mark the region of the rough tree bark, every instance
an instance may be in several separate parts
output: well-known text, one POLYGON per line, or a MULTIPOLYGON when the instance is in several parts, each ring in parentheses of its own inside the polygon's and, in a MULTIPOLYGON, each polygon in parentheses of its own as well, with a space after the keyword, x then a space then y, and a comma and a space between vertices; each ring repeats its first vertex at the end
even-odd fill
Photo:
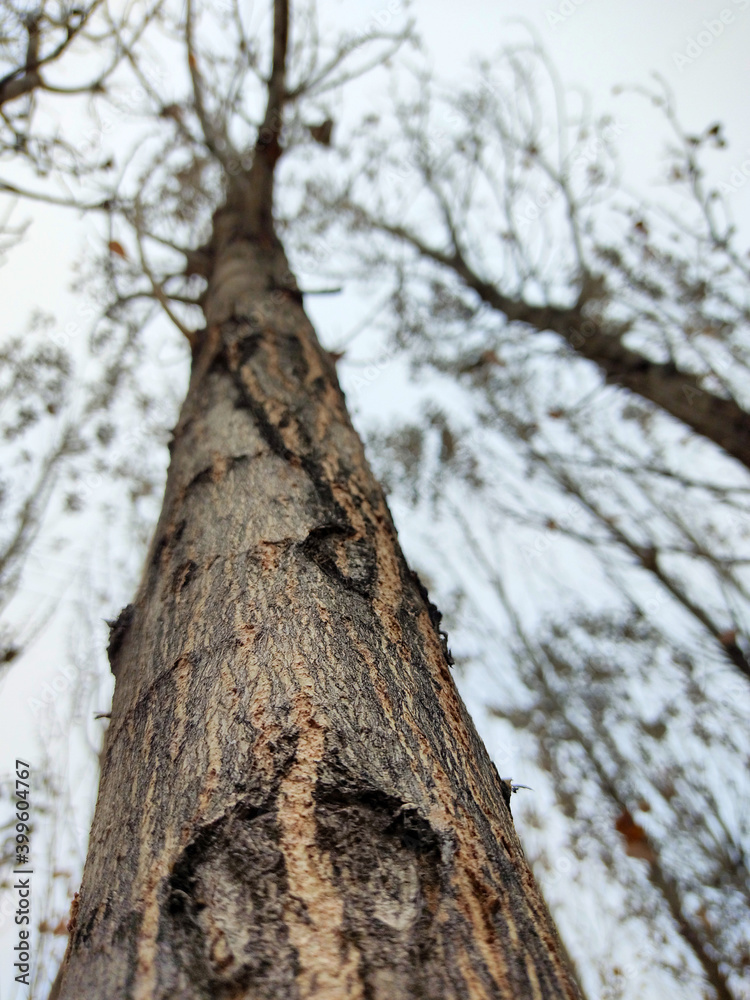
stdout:
MULTIPOLYGON (((235 178, 204 253, 212 262, 205 304, 206 328, 196 338, 191 382, 174 435, 163 509, 138 594, 113 626, 109 651, 116 686, 90 847, 58 991, 61 998, 351 998, 576 998, 551 921, 513 829, 509 786, 500 780, 457 693, 437 612, 402 556, 384 497, 350 422, 332 361, 316 339, 272 223, 273 172, 280 152, 277 127, 259 140, 250 176, 235 178)), ((275 56, 266 121, 270 124, 282 101, 287 15, 285 0, 276 0, 275 56)))

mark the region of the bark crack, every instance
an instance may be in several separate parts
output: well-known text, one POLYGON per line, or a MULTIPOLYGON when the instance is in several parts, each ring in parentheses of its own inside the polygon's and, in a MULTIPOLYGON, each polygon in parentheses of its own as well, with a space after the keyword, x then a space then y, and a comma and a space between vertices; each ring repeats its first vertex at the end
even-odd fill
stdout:
POLYGON ((336 584, 365 598, 370 598, 376 577, 375 551, 365 539, 358 537, 358 531, 348 522, 335 522, 317 526, 309 531, 304 541, 299 544, 299 548, 303 555, 318 566, 323 573, 336 584))
POLYGON ((116 675, 116 667, 118 655, 128 630, 133 620, 135 612, 135 606, 129 603, 120 612, 116 619, 105 621, 109 628, 109 640, 107 648, 107 653, 112 673, 116 675))
POLYGON ((286 446, 279 428, 273 423, 261 401, 254 397, 243 380, 241 370, 236 370, 228 362, 226 356, 220 355, 222 362, 230 375, 239 397, 235 402, 236 409, 248 409, 262 438, 272 452, 286 462, 297 465, 299 461, 292 451, 286 446))

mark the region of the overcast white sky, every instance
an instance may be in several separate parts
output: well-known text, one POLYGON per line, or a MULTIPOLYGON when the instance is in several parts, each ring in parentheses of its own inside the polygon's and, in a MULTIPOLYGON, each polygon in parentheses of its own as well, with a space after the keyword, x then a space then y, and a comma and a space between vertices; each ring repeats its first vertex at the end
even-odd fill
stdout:
POLYGON ((627 148, 635 158, 651 151, 657 142, 653 130, 655 120, 645 103, 613 98, 611 92, 614 85, 648 83, 654 71, 662 75, 675 91, 680 116, 688 128, 698 129, 717 119, 726 124, 730 147, 726 168, 750 157, 750 117, 747 112, 747 90, 750 79, 750 0, 636 0, 626 3, 616 0, 511 0, 496 4, 474 0, 463 0, 459 6, 448 0, 416 0, 420 28, 440 72, 460 66, 472 53, 488 54, 519 32, 511 19, 520 18, 533 26, 568 84, 580 86, 591 94, 598 110, 622 113, 634 127, 628 131, 627 148), (721 11, 728 11, 727 23, 721 23, 721 11))
MULTIPOLYGON (((620 144, 620 152, 643 186, 656 179, 657 150, 666 130, 644 101, 628 97, 614 98, 610 92, 616 84, 647 84, 654 70, 664 76, 676 93, 680 117, 688 128, 697 130, 718 119, 724 124, 730 147, 719 161, 718 177, 729 180, 733 169, 750 160, 750 116, 748 112, 750 53, 750 0, 575 0, 460 0, 415 0, 414 9, 420 30, 439 76, 460 76, 474 56, 489 56, 507 41, 520 35, 521 28, 511 20, 520 17, 535 28, 566 83, 578 85, 592 94, 597 112, 612 111, 630 124, 620 144)), ((0 273, 0 300, 4 304, 0 337, 21 332, 34 307, 57 315, 59 327, 78 323, 77 303, 68 292, 71 270, 90 226, 65 210, 21 207, 18 215, 32 214, 36 220, 24 244, 13 251, 0 273)), ((2 684, 0 771, 7 771, 16 755, 35 757, 34 719, 28 711, 29 674, 22 676, 16 671, 2 684)), ((9 940, 6 927, 0 926, 0 997, 8 997, 9 940)), ((739 220, 750 220, 750 179, 730 200, 739 220)), ((349 22, 354 14, 349 0, 320 0, 321 10, 332 16, 345 9, 349 22)), ((386 0, 356 6, 368 18, 395 8, 386 0)), ((45 669, 53 675, 56 665, 41 657, 32 684, 42 683, 45 669)))

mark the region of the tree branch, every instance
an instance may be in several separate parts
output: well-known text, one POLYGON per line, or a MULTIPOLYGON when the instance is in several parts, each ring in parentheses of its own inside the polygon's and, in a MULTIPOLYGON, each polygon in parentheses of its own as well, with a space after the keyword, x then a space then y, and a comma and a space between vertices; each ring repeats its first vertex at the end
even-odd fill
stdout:
POLYGON ((603 373, 607 382, 621 386, 648 400, 721 448, 750 469, 750 416, 734 399, 721 397, 705 389, 701 376, 682 370, 672 361, 658 362, 626 346, 621 338, 632 328, 630 322, 596 321, 586 316, 584 309, 589 300, 585 286, 573 308, 563 308, 550 305, 532 306, 523 299, 506 296, 493 284, 481 278, 467 262, 459 250, 449 254, 429 245, 407 228, 377 219, 360 205, 349 201, 343 206, 350 210, 354 218, 411 246, 421 256, 449 269, 488 306, 504 315, 508 321, 524 323, 538 333, 553 332, 559 335, 575 353, 595 363, 603 373))

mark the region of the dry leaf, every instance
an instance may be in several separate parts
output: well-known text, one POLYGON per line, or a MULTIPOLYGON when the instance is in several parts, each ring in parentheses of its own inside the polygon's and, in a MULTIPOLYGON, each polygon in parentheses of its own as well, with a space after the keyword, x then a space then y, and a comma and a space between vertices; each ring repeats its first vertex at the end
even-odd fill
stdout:
POLYGON ((159 116, 163 118, 171 118, 179 122, 182 117, 182 110, 180 106, 174 102, 163 107, 159 113, 159 116))
POLYGON ((332 129, 334 124, 332 119, 328 118, 320 124, 315 126, 309 126, 309 131, 313 139, 320 144, 326 146, 331 146, 332 129))
POLYGON ((640 840, 633 842, 627 842, 625 851, 628 856, 644 860, 652 864, 656 859, 655 853, 646 840, 640 840))
POLYGON ((111 241, 108 243, 108 247, 111 253, 115 254, 123 258, 123 259, 127 259, 127 254, 123 247, 119 242, 115 241, 111 241))
POLYGON ((648 842, 645 830, 635 822, 629 811, 625 810, 615 821, 615 829, 623 835, 626 841, 625 853, 629 856, 643 859, 650 863, 656 860, 656 856, 648 842))
POLYGON ((504 367, 505 363, 496 353, 493 349, 487 349, 480 355, 480 362, 483 364, 492 364, 497 366, 504 367))

